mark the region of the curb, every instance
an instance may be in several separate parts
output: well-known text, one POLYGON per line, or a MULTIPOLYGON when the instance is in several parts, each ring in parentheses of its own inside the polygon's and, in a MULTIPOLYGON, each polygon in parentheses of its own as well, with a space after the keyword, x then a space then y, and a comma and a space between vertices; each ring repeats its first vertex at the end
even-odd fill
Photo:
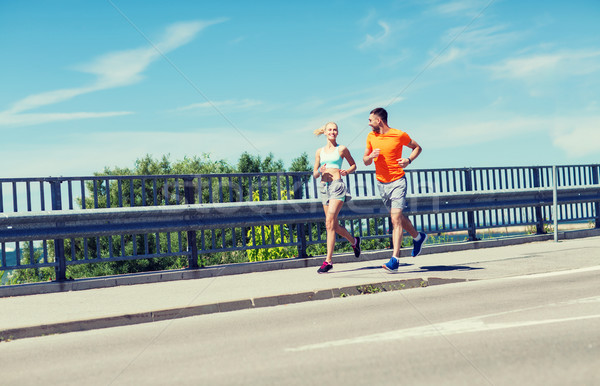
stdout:
POLYGON ((312 301, 370 294, 461 282, 471 281, 467 279, 446 279, 433 277, 380 282, 314 291, 239 300, 219 303, 152 311, 91 319, 9 329, 0 331, 0 342, 57 334, 132 325, 177 319, 181 318, 242 310, 277 306, 312 301))

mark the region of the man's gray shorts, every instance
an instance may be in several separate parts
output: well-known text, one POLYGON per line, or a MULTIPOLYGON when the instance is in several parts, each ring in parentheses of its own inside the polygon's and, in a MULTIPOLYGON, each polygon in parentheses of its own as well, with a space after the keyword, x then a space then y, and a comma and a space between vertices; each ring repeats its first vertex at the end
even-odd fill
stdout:
POLYGON ((337 199, 343 202, 347 202, 351 200, 351 197, 342 179, 338 179, 330 182, 320 182, 320 197, 323 205, 328 205, 330 199, 337 199))
POLYGON ((388 183, 383 183, 377 180, 377 185, 382 199, 385 206, 390 210, 391 208, 402 209, 406 209, 406 202, 407 182, 405 177, 399 179, 388 183))

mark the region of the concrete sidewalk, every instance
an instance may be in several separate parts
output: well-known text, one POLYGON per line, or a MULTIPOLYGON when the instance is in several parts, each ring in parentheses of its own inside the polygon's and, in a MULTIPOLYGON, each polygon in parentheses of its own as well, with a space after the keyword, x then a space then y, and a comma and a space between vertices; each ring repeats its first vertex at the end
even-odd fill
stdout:
POLYGON ((307 301, 464 281, 490 279, 584 268, 600 267, 600 235, 591 237, 563 240, 557 243, 550 241, 540 241, 516 245, 438 253, 434 247, 428 247, 418 258, 405 258, 397 274, 388 273, 380 267, 389 257, 390 251, 364 252, 358 260, 349 255, 334 255, 334 270, 320 276, 316 271, 323 258, 312 258, 310 267, 228 275, 224 274, 228 267, 216 267, 211 277, 82 290, 0 298, 0 341, 5 340, 157 321, 197 315, 279 305, 307 301))

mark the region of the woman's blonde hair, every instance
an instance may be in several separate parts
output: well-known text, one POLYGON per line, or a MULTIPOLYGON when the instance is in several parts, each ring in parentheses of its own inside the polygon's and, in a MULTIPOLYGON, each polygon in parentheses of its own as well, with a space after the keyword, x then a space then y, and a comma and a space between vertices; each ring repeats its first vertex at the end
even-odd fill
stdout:
POLYGON ((321 127, 315 130, 314 130, 313 134, 316 136, 320 136, 320 135, 324 134, 325 131, 327 126, 330 124, 334 124, 337 128, 337 124, 334 122, 329 122, 327 123, 321 127))

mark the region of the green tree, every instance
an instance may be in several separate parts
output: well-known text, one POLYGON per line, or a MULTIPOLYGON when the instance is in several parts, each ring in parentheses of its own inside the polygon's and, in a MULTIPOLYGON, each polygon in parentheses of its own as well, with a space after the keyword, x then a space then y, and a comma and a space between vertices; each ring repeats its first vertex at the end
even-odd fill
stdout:
POLYGON ((309 161, 308 154, 305 152, 298 157, 292 160, 290 171, 295 172, 303 172, 307 171, 308 172, 313 170, 311 162, 309 161))
POLYGON ((237 167, 237 173, 269 173, 284 172, 285 170, 284 165, 282 160, 275 160, 273 154, 269 153, 263 161, 259 155, 254 156, 248 153, 249 152, 244 152, 240 157, 237 167))

